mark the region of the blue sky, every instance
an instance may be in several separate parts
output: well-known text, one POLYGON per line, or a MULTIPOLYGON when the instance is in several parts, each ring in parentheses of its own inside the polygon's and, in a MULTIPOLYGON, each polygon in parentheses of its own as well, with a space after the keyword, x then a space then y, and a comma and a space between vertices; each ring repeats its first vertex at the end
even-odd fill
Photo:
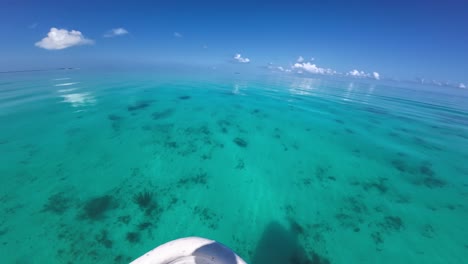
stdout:
POLYGON ((468 83, 468 1, 458 0, 436 1, 292 1, 96 1, 20 1, 2 0, 0 4, 0 30, 2 37, 0 44, 0 70, 15 70, 54 67, 86 67, 90 65, 123 64, 158 64, 219 65, 240 62, 233 57, 238 54, 250 61, 244 65, 256 70, 273 63, 272 67, 281 67, 285 69, 311 69, 303 66, 307 63, 319 69, 328 69, 344 74, 356 69, 360 73, 371 76, 374 71, 387 78, 412 79, 418 77, 438 80, 468 83), (82 39, 91 41, 57 50, 48 50, 34 44, 46 37, 52 27, 80 31, 82 39), (104 37, 110 34, 110 30, 123 28, 129 33, 113 37, 104 37), (303 62, 296 61, 300 55, 304 58, 303 62), (293 68, 298 62, 302 66, 293 68))

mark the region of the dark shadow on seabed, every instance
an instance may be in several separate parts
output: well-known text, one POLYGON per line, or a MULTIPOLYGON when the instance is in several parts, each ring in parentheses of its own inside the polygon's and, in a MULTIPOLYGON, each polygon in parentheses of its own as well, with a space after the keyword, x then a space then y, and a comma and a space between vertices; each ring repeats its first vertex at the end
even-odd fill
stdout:
MULTIPOLYGON (((271 222, 264 231, 262 237, 258 243, 252 259, 252 264, 330 264, 329 260, 319 255, 313 251, 307 252, 299 243, 298 238, 303 230, 301 226, 293 220, 290 220, 290 226, 289 231, 277 222, 271 222)), ((236 257, 233 252, 220 243, 213 242, 213 243, 203 246, 196 250, 193 255, 196 256, 212 256, 213 259, 223 260, 223 264, 236 264, 236 257)), ((206 260, 200 259, 200 263, 206 263, 206 260)))
POLYGON ((256 250, 252 259, 252 264, 330 264, 330 261, 320 256, 314 252, 307 253, 305 249, 299 244, 298 238, 301 228, 296 222, 291 221, 289 231, 277 222, 271 222, 265 230, 259 242, 258 242, 256 250))

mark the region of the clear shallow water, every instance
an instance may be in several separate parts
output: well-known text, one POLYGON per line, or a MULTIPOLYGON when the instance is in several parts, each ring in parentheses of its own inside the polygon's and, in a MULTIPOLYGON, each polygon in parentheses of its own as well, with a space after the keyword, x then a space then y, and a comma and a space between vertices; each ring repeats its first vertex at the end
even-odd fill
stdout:
POLYGON ((169 75, 156 72, 134 73, 95 73, 80 71, 53 71, 37 73, 1 74, 0 79, 0 253, 5 263, 126 263, 162 243, 180 237, 196 235, 217 240, 229 246, 250 263, 462 263, 468 256, 468 122, 467 91, 405 84, 399 87, 381 82, 366 83, 285 76, 263 76, 254 78, 241 75, 218 76, 214 73, 169 75))

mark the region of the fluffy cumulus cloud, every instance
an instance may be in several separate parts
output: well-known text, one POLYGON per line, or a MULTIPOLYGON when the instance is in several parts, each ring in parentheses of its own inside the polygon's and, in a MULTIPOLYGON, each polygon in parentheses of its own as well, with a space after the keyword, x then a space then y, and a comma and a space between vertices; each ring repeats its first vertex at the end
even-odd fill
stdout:
POLYGON ((181 34, 178 32, 174 32, 173 36, 177 38, 182 38, 183 37, 182 34, 181 34))
POLYGON ((240 63, 249 63, 250 61, 250 59, 245 57, 241 57, 243 56, 240 54, 235 54, 234 59, 234 60, 240 63))
POLYGON ((286 69, 281 66, 278 66, 276 69, 282 72, 291 72, 291 69, 286 69))
POLYGON ((346 74, 346 75, 356 77, 368 77, 368 75, 363 71, 359 71, 355 69, 351 71, 346 74))
POLYGON ((323 68, 319 67, 315 64, 311 64, 310 62, 305 62, 301 63, 296 63, 291 67, 296 70, 300 73, 304 71, 307 72, 315 74, 320 74, 329 75, 336 74, 336 71, 333 70, 328 68, 323 68))
POLYGON ((354 70, 348 72, 346 75, 349 76, 361 78, 373 78, 377 80, 381 79, 380 78, 380 74, 378 72, 368 73, 354 69, 354 70))
POLYGON ((367 75, 364 71, 359 71, 355 69, 347 73, 348 76, 359 77, 368 77, 368 73, 367 75))
POLYGON ((121 36, 125 35, 129 33, 126 29, 122 28, 117 28, 113 29, 107 32, 107 33, 103 36, 108 38, 112 37, 121 36))
POLYGON ((460 83, 458 87, 461 88, 465 89, 466 88, 465 84, 461 83, 460 83))
POLYGON ((35 46, 46 49, 51 50, 59 50, 79 45, 89 45, 94 43, 94 41, 89 39, 85 38, 80 31, 73 30, 69 31, 64 29, 51 28, 47 36, 40 41, 36 42, 35 46))
POLYGON ((380 81, 380 74, 377 72, 366 73, 366 72, 355 69, 344 74, 329 68, 323 68, 312 62, 315 58, 312 58, 308 61, 301 56, 299 56, 294 64, 289 67, 280 66, 274 67, 270 64, 268 68, 275 71, 299 73, 299 74, 306 73, 326 75, 334 75, 343 76, 343 75, 360 78, 372 78, 380 81))
POLYGON ((372 74, 373 76, 376 80, 380 80, 380 74, 377 72, 373 72, 372 74))

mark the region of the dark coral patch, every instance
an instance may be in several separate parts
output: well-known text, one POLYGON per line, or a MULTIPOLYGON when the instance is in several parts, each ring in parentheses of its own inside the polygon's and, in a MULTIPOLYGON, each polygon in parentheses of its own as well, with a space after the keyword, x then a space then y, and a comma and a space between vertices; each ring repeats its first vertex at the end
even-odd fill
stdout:
POLYGON ((371 235, 371 236, 373 240, 376 245, 377 246, 378 246, 384 242, 383 238, 380 232, 373 232, 371 235))
POLYGON ((102 196, 90 199, 86 202, 83 208, 82 218, 88 219, 91 220, 99 220, 105 217, 106 213, 116 208, 117 208, 117 203, 113 197, 109 195, 106 195, 102 196))
POLYGON ((221 217, 216 214, 215 212, 208 208, 204 208, 196 206, 193 210, 193 215, 198 216, 199 220, 202 222, 211 229, 215 230, 218 228, 221 217))
POLYGON ((335 119, 334 121, 339 124, 344 124, 345 122, 343 120, 339 119, 335 119))
POLYGON ((245 148, 248 146, 247 140, 246 142, 244 139, 240 138, 236 137, 238 138, 233 139, 233 142, 240 147, 245 148))
POLYGON ((146 208, 151 205, 152 201, 152 196, 153 196, 152 192, 146 191, 142 191, 144 192, 140 192, 134 196, 133 201, 141 207, 139 208, 146 208))
POLYGON ((186 100, 191 99, 191 96, 185 95, 183 96, 179 96, 178 99, 182 100, 186 100))
POLYGON ((126 235, 126 240, 131 243, 134 244, 138 243, 139 241, 140 243, 140 238, 141 238, 139 233, 135 232, 128 232, 126 235))
POLYGON ((202 172, 192 177, 181 178, 177 183, 179 186, 194 185, 200 184, 202 185, 206 185, 207 183, 207 179, 208 177, 206 172, 202 172))
POLYGON ((118 115, 113 114, 109 114, 108 117, 109 120, 114 121, 118 121, 122 119, 122 117, 118 115))
POLYGON ((157 120, 167 118, 171 116, 174 112, 174 109, 167 109, 162 111, 156 112, 155 111, 152 115, 153 120, 157 120))
POLYGON ((440 188, 444 187, 447 183, 445 181, 435 177, 427 177, 423 179, 423 183, 426 187, 431 188, 440 188))
POLYGON ((255 109, 254 110, 253 109, 251 113, 253 114, 257 114, 261 112, 260 111, 259 109, 255 109))
POLYGON ((178 146, 177 142, 173 141, 168 141, 170 142, 166 142, 165 145, 166 147, 174 149, 178 148, 178 146))
POLYGON ((388 187, 386 183, 388 179, 386 178, 379 178, 378 181, 372 182, 368 182, 363 184, 363 186, 364 190, 368 191, 372 189, 378 190, 377 191, 381 194, 387 193, 388 187))
POLYGON ((245 164, 243 159, 238 159, 238 160, 237 164, 235 168, 240 170, 245 168, 245 164))
POLYGON ((3 228, 5 229, 0 229, 0 237, 1 237, 8 233, 9 232, 8 228, 3 228))
POLYGON ((138 110, 142 110, 150 106, 152 102, 152 101, 145 100, 143 101, 139 101, 131 105, 127 106, 127 110, 130 112, 136 111, 138 110))
POLYGON ((419 169, 419 173, 423 175, 424 177, 422 181, 422 184, 430 188, 440 188, 445 186, 446 182, 443 180, 436 177, 436 173, 435 172, 432 168, 432 164, 428 162, 424 162, 420 165, 419 169))
POLYGON ((143 191, 134 195, 133 200, 140 208, 142 210, 148 215, 151 215, 153 211, 157 210, 157 204, 155 200, 154 199, 154 195, 152 192, 148 191, 143 191))
POLYGON ((128 256, 121 255, 117 255, 114 259, 114 263, 130 263, 132 260, 132 258, 128 256))
POLYGON ((429 177, 433 177, 435 174, 431 167, 427 164, 422 164, 424 165, 421 165, 419 169, 420 173, 429 177))
POLYGON ((293 233, 303 235, 305 234, 305 230, 303 226, 302 226, 294 220, 292 219, 289 220, 290 224, 290 228, 293 233))
POLYGON ((53 195, 48 198, 48 202, 44 205, 43 210, 43 211, 47 211, 58 214, 62 214, 70 208, 72 200, 70 198, 66 196, 64 192, 60 192, 53 195))
POLYGON ((383 230, 388 231, 399 231, 403 229, 404 228, 404 224, 401 218, 397 216, 386 216, 384 219, 379 225, 383 230))
POLYGON ((392 160, 391 163, 394 168, 401 172, 406 172, 408 170, 408 166, 405 161, 404 161, 400 159, 394 159, 396 160, 392 160))
POLYGON ((143 231, 141 230, 145 230, 152 227, 154 225, 150 222, 143 222, 137 225, 138 229, 138 230, 143 231))
POLYGON ((108 238, 108 234, 107 230, 101 230, 101 233, 95 236, 95 240, 99 243, 103 245, 104 247, 108 248, 112 248, 113 244, 113 242, 108 238))
POLYGON ((122 215, 124 216, 119 216, 118 219, 118 221, 122 223, 127 224, 131 221, 131 216, 129 215, 122 215))

